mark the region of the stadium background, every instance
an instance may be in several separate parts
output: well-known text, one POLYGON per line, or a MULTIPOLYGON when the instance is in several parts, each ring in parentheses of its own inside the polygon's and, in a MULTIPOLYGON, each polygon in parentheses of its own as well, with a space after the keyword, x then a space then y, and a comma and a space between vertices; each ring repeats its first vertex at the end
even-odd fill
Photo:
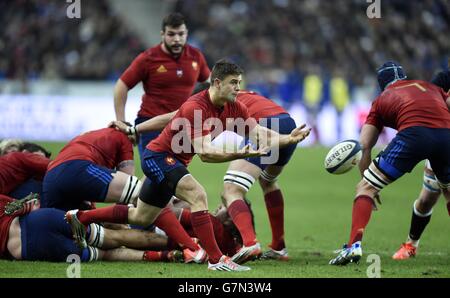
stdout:
MULTIPOLYGON (((67 140, 84 131, 102 127, 114 118, 112 93, 115 81, 138 53, 159 41, 160 22, 164 15, 175 10, 185 14, 190 32, 189 42, 203 51, 210 66, 218 59, 226 56, 241 64, 245 70, 245 87, 262 93, 286 107, 299 123, 317 124, 317 133, 302 145, 316 145, 297 150, 294 160, 280 180, 286 194, 286 239, 293 261, 282 265, 275 262, 255 265, 250 275, 241 274, 236 276, 277 277, 365 277, 367 264, 358 267, 330 268, 325 264, 332 254, 346 239, 349 228, 353 190, 358 178, 356 171, 340 176, 333 176, 323 171, 323 159, 329 146, 344 138, 357 138, 359 129, 370 106, 370 102, 378 93, 374 71, 383 61, 393 59, 404 65, 409 78, 429 80, 435 71, 446 67, 449 48, 450 3, 444 0, 411 1, 381 0, 381 18, 369 19, 365 13, 370 3, 364 0, 306 1, 282 0, 241 0, 129 1, 115 0, 81 1, 81 18, 68 18, 66 12, 70 4, 63 0, 16 0, 0 2, 0 138, 17 138, 40 141, 56 155, 67 140)), ((448 217, 441 202, 436 206, 432 221, 424 235, 418 259, 397 264, 388 258, 407 235, 411 206, 421 187, 421 167, 417 166, 414 172, 384 191, 382 210, 374 214, 364 243, 370 248, 364 254, 379 253, 383 260, 382 274, 389 277, 402 276, 411 277, 450 276, 450 240, 448 236, 448 217)), ((83 276, 213 276, 201 266, 128 264, 124 272, 122 265, 108 264, 108 268, 95 264, 89 264, 83 276)), ((208 191, 211 210, 218 201, 222 176, 226 165, 205 165, 194 159, 191 170, 208 191)), ((65 276, 64 264, 23 264, 1 261, 1 276, 47 276, 65 276)), ((258 236, 264 244, 269 241, 270 233, 260 190, 255 187, 248 195, 254 203, 258 236)), ((139 105, 143 87, 137 86, 130 92, 126 111, 128 120, 133 120, 139 105)), ((390 130, 380 139, 379 148, 388 142, 394 133, 390 130)))

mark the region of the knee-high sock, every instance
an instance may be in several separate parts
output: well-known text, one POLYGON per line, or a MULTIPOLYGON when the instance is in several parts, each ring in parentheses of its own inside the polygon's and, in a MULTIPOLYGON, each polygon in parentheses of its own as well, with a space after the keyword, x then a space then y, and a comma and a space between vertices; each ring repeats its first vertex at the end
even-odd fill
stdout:
POLYGON ((109 222, 112 223, 128 223, 128 206, 124 205, 114 205, 107 207, 84 211, 79 211, 77 214, 78 219, 82 224, 87 225, 91 223, 109 222))
POLYGON ((154 223, 157 227, 163 230, 167 235, 170 238, 180 245, 183 248, 188 248, 193 251, 199 249, 199 247, 190 237, 180 223, 173 212, 169 207, 165 207, 156 219, 154 223))
POLYGON ((414 202, 412 215, 410 229, 409 234, 409 238, 414 241, 415 241, 419 240, 424 230, 430 221, 432 212, 426 213, 428 214, 423 214, 418 211, 415 206, 415 202, 414 202))
POLYGON ((202 211, 192 212, 191 217, 192 226, 195 233, 200 242, 201 246, 204 248, 208 255, 210 263, 217 263, 220 259, 223 254, 222 253, 218 246, 214 235, 213 228, 207 209, 202 211))
POLYGON ((251 212, 250 212, 249 208, 243 200, 239 199, 233 202, 228 208, 228 213, 232 219, 235 225, 239 231, 241 235, 243 242, 244 246, 249 246, 254 245, 257 241, 256 236, 252 222, 251 212))
POLYGON ((268 213, 272 234, 272 242, 270 247, 275 250, 281 250, 285 248, 284 233, 284 203, 283 196, 281 190, 275 190, 264 195, 266 208, 268 213))
POLYGON ((352 226, 350 238, 348 244, 350 246, 355 242, 362 240, 364 230, 368 223, 370 219, 372 211, 373 205, 373 200, 368 196, 363 195, 356 197, 353 204, 352 217, 352 226))

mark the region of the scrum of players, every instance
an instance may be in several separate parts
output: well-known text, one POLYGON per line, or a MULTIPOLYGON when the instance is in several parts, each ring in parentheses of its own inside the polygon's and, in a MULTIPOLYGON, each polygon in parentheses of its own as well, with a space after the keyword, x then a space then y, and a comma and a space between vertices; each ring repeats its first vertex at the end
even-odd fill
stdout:
MULTIPOLYGON (((219 60, 210 71, 201 52, 187 44, 187 28, 182 14, 174 13, 164 18, 161 30, 161 43, 140 54, 116 83, 114 98, 116 118, 109 126, 77 136, 68 143, 53 160, 46 149, 36 144, 14 140, 3 140, 0 145, 0 258, 21 260, 66 261, 68 255, 77 254, 82 261, 143 261, 207 263, 210 270, 225 271, 247 271, 251 268, 243 264, 254 259, 289 261, 284 235, 284 197, 276 180, 289 161, 298 143, 307 138, 311 130, 304 125, 298 125, 282 107, 258 94, 240 89, 243 71, 238 65, 226 60, 219 60), (203 162, 231 162, 223 178, 222 203, 212 214, 208 210, 206 191, 188 171, 189 162, 196 153, 203 162), (250 202, 244 197, 256 181, 261 185, 273 238, 265 251, 257 239, 250 202), (128 91, 141 81, 145 92, 134 126, 125 121, 124 112, 128 91), (232 152, 214 147, 210 142, 221 133, 217 126, 237 132, 245 138, 245 142, 232 152), (134 144, 138 145, 144 177, 135 177, 133 149, 134 144), (229 125, 229 119, 244 119, 244 129, 229 125), (182 148, 173 148, 173 143, 182 134, 182 148), (161 77, 157 83, 149 76, 156 71, 161 77), (201 124, 200 129, 195 125, 199 111, 201 124), (181 122, 194 129, 186 133, 181 122), (96 202, 111 204, 97 209, 96 202), (194 90, 196 83, 202 83, 202 90, 194 90), (169 103, 161 101, 161 94, 170 99, 169 103), (209 124, 210 119, 216 120, 214 126, 209 124)), ((363 230, 368 221, 366 210, 375 205, 381 189, 408 171, 408 167, 382 155, 370 163, 370 150, 379 130, 391 123, 382 123, 374 113, 361 133, 367 151, 360 166, 362 178, 354 204, 354 221, 349 242, 329 264, 342 265, 358 261, 362 254, 361 243, 363 230)), ((410 233, 407 240, 393 258, 405 259, 415 255, 419 239, 430 219, 432 208, 442 192, 448 201, 449 171, 448 148, 439 148, 437 152, 448 154, 422 156, 420 160, 429 159, 435 173, 429 168, 425 171, 423 191, 414 206, 410 233), (439 161, 445 166, 436 166, 439 161)), ((433 96, 442 98, 447 114, 437 107, 441 122, 426 129, 444 130, 442 137, 449 145, 450 117, 448 113, 449 70, 440 72, 433 82, 433 96)), ((391 94, 397 83, 429 88, 432 84, 421 81, 406 81, 406 76, 398 76, 399 64, 386 65, 378 75, 382 94, 391 94)), ((429 116, 418 115, 418 121, 429 116)))

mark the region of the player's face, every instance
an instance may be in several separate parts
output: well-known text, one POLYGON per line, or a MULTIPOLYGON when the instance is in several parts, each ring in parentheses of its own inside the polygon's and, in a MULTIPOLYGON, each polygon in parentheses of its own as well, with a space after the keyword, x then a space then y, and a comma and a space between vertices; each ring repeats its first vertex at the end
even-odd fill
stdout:
POLYGON ((184 24, 178 27, 174 27, 166 26, 165 31, 161 31, 162 41, 165 47, 171 55, 177 56, 181 54, 186 43, 188 31, 184 24))
POLYGON ((228 75, 224 80, 220 81, 219 88, 220 96, 225 99, 229 102, 234 102, 236 101, 236 97, 238 93, 240 90, 240 85, 242 81, 242 76, 240 75, 228 75))

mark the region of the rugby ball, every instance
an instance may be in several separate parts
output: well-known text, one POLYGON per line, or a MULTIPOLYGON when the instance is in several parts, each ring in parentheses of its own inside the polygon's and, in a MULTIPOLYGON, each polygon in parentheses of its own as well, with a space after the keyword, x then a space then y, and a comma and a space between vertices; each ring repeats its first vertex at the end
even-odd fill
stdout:
POLYGON ((332 148, 328 153, 325 158, 324 163, 325 168, 329 173, 336 174, 342 174, 347 172, 353 168, 354 166, 358 164, 360 160, 362 155, 361 146, 358 141, 354 140, 346 140, 339 143, 332 148))

